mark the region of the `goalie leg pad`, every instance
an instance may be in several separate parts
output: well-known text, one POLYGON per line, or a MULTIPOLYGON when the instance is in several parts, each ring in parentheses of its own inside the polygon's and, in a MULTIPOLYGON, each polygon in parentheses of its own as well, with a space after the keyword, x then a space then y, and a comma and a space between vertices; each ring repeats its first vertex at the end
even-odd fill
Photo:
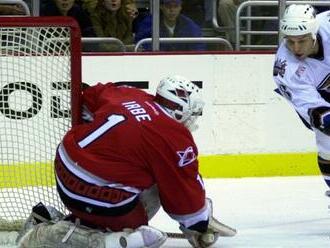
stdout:
POLYGON ((107 248, 158 248, 166 241, 167 237, 166 233, 159 230, 150 226, 141 226, 135 230, 127 229, 122 232, 111 233, 107 235, 105 239, 106 247, 107 248))
POLYGON ((22 248, 41 247, 53 247, 62 248, 60 247, 80 248, 84 247, 89 248, 158 248, 166 241, 167 235, 159 230, 149 226, 142 226, 134 230, 130 229, 127 229, 121 232, 108 232, 104 233, 97 230, 88 228, 83 226, 77 226, 71 222, 65 221, 60 221, 54 224, 40 223, 26 233, 19 242, 18 247, 22 248), (73 229, 72 233, 69 232, 73 229))
POLYGON ((101 248, 105 248, 105 238, 104 233, 81 226, 75 228, 74 231, 67 240, 63 243, 63 239, 69 231, 76 224, 66 221, 60 221, 54 224, 41 223, 37 225, 23 236, 19 242, 18 247, 22 248, 39 247, 70 247, 74 248, 76 247, 101 248))

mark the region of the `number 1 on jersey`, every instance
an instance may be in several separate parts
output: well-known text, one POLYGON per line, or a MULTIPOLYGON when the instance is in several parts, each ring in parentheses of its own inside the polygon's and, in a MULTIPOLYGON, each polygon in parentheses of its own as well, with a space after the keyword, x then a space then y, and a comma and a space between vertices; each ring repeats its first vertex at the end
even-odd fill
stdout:
POLYGON ((113 114, 108 117, 106 122, 104 123, 90 134, 79 142, 78 141, 78 145, 82 148, 86 147, 87 146, 95 140, 101 136, 106 132, 110 130, 111 128, 124 121, 125 119, 126 118, 122 115, 113 114))

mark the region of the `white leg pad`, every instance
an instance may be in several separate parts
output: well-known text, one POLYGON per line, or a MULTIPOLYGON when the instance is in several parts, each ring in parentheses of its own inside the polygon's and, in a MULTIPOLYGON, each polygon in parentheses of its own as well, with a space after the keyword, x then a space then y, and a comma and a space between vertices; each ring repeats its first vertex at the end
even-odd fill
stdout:
POLYGON ((134 230, 126 230, 122 232, 118 232, 110 233, 106 236, 105 241, 105 248, 158 248, 166 241, 167 237, 166 233, 163 232, 155 228, 148 226, 142 226, 134 230))
POLYGON ((97 247, 98 248, 158 248, 166 241, 167 235, 158 229, 148 226, 142 226, 134 230, 128 229, 121 232, 108 232, 104 233, 94 229, 87 228, 83 226, 76 225, 67 221, 60 221, 54 224, 41 223, 28 230, 19 241, 18 247, 22 248, 41 247, 59 247, 82 248, 82 247, 91 248, 97 247))
POLYGON ((77 248, 86 247, 90 248, 94 247, 105 248, 104 233, 95 230, 80 226, 77 226, 64 243, 63 238, 67 235, 70 229, 75 226, 73 223, 66 221, 60 221, 54 224, 41 223, 35 226, 28 231, 19 241, 18 248, 44 247, 64 247, 77 248))

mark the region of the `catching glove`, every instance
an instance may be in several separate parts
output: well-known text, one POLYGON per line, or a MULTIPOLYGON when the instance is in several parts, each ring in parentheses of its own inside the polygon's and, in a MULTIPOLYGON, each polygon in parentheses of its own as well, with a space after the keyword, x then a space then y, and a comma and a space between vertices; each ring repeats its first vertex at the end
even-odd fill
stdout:
POLYGON ((181 224, 180 229, 186 237, 191 245, 195 248, 205 248, 210 246, 214 244, 217 240, 219 236, 234 236, 237 232, 236 230, 220 222, 215 218, 213 216, 213 210, 212 203, 211 199, 207 198, 207 203, 208 201, 210 211, 209 216, 209 225, 208 223, 207 231, 203 233, 193 230, 187 228, 182 225, 181 224))

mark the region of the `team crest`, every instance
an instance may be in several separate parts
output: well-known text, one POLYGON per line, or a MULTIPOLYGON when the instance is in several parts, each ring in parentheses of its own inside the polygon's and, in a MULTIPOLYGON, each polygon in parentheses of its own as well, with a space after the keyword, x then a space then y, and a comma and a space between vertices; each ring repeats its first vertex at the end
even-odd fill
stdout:
POLYGON ((287 64, 286 60, 276 59, 273 69, 273 76, 281 75, 279 76, 284 77, 285 72, 287 64))
POLYGON ((299 65, 295 73, 299 78, 300 78, 302 74, 303 74, 306 69, 306 67, 302 65, 299 65))
POLYGON ((177 153, 180 159, 178 163, 179 167, 183 167, 190 164, 191 163, 196 160, 196 155, 193 150, 193 148, 194 147, 190 146, 184 151, 177 151, 177 153))

